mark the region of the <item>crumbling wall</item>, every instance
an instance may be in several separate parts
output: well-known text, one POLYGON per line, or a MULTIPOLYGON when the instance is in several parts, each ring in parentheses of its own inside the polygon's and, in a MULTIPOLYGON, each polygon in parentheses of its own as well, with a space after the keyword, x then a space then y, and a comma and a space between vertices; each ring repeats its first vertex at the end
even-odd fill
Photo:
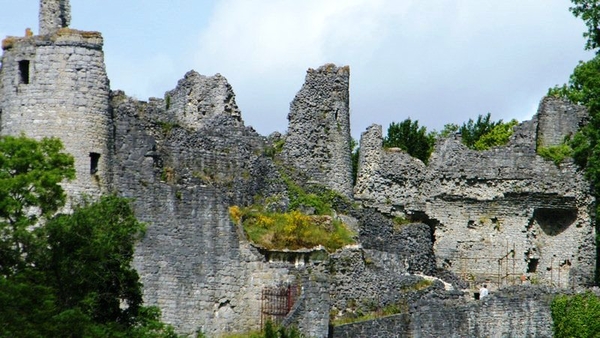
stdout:
POLYGON ((174 325, 180 333, 191 334, 199 330, 211 336, 231 332, 245 332, 259 329, 261 322, 261 294, 264 288, 287 284, 298 284, 305 290, 303 310, 296 311, 293 321, 306 333, 326 335, 329 310, 328 302, 321 303, 322 307, 314 306, 315 297, 328 294, 327 280, 312 267, 311 262, 287 262, 269 258, 246 242, 242 229, 230 220, 228 208, 233 205, 245 206, 254 202, 254 197, 284 194, 286 188, 271 158, 265 155, 266 139, 244 125, 239 115, 228 110, 235 102, 232 90, 228 100, 232 105, 206 105, 205 102, 222 102, 221 90, 196 91, 187 88, 231 88, 222 76, 204 77, 190 71, 174 90, 167 93, 173 98, 169 106, 164 99, 152 99, 146 103, 127 98, 121 91, 113 93, 115 136, 115 167, 114 188, 120 195, 133 198, 136 215, 149 226, 146 235, 136 248, 134 263, 144 285, 144 298, 148 304, 160 306, 165 321, 174 325), (197 115, 197 120, 181 120, 186 109, 192 112, 208 109, 206 114, 197 115))
POLYGON ((391 316, 369 321, 333 327, 333 338, 357 337, 466 337, 552 337, 552 319, 550 315, 550 304, 557 291, 540 288, 529 287, 506 290, 501 294, 493 294, 485 300, 476 302, 462 302, 437 296, 433 297, 424 297, 407 313, 391 316))
POLYGON ((224 77, 219 74, 209 77, 201 75, 194 71, 189 71, 178 83, 176 88, 166 93, 165 98, 166 115, 173 119, 172 123, 177 123, 183 127, 193 129, 198 129, 203 126, 204 122, 214 118, 216 114, 225 114, 231 116, 241 125, 241 113, 235 101, 235 96, 231 86, 224 77))
POLYGON ((0 131, 1 135, 24 135, 37 139, 48 137, 57 137, 61 139, 67 152, 73 155, 75 159, 76 179, 63 185, 70 196, 95 195, 107 191, 110 176, 109 155, 111 122, 109 108, 109 83, 104 65, 103 40, 99 32, 83 32, 64 28, 49 36, 36 36, 20 38, 8 37, 3 42, 2 68, 0 70, 0 108, 1 114, 0 131))
POLYGON ((532 280, 559 286, 586 285, 592 283, 595 264, 594 230, 591 211, 594 200, 582 172, 569 160, 557 166, 551 161, 545 160, 536 154, 537 133, 547 135, 553 133, 537 122, 545 120, 545 126, 552 125, 554 113, 547 114, 543 107, 549 107, 545 99, 539 113, 534 119, 518 126, 509 145, 484 151, 468 150, 460 141, 460 135, 454 135, 437 143, 428 166, 402 152, 392 152, 382 148, 381 126, 371 126, 362 136, 358 179, 355 189, 355 197, 364 203, 389 214, 399 214, 421 219, 435 228, 435 241, 434 248, 438 267, 448 269, 476 283, 487 281, 494 287, 518 282, 522 275, 532 280))
POLYGON ((282 153, 287 162, 311 180, 321 184, 346 196, 352 195, 349 102, 349 67, 337 67, 331 63, 316 69, 308 69, 305 83, 294 99, 290 106, 290 112, 288 116, 289 125, 282 153))
POLYGON ((69 0, 40 0, 40 6, 39 23, 40 35, 52 34, 62 28, 65 28, 69 26, 71 19, 71 9, 69 0))
POLYGON ((565 136, 569 138, 576 133, 579 128, 583 126, 587 121, 587 111, 584 106, 579 105, 575 105, 566 99, 554 97, 544 97, 540 103, 538 117, 538 129, 537 134, 538 146, 546 147, 563 143, 565 136))

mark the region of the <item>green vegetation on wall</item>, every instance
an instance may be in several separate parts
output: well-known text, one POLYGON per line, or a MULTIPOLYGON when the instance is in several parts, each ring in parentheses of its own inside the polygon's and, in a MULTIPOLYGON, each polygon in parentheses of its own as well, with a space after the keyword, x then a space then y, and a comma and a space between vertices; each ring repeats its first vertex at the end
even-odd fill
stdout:
POLYGON ((557 296, 552 302, 551 309, 554 337, 559 338, 594 338, 599 337, 600 331, 600 298, 589 291, 585 293, 571 296, 565 295, 557 296))
POLYGON ((503 123, 502 120, 496 121, 491 121, 491 114, 489 113, 484 116, 480 114, 475 122, 471 118, 459 128, 459 130, 463 144, 472 149, 479 150, 486 150, 495 146, 501 146, 507 144, 511 135, 513 134, 513 128, 519 123, 514 119, 507 123, 503 123))
POLYGON ((264 248, 271 250, 313 248, 321 245, 331 252, 339 249, 346 245, 355 243, 353 233, 339 220, 327 215, 306 215, 296 210, 283 213, 277 212, 269 212, 255 205, 247 208, 240 208, 236 206, 230 207, 229 212, 233 221, 242 225, 249 240, 264 248))

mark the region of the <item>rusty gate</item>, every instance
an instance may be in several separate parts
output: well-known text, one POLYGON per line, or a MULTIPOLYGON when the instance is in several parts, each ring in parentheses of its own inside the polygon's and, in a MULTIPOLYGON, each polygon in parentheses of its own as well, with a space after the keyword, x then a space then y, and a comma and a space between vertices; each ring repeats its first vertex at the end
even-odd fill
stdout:
POLYGON ((268 320, 276 324, 280 324, 283 320, 290 312, 293 306, 300 294, 300 285, 281 285, 283 286, 267 287, 262 290, 261 305, 261 327, 264 327, 264 325, 268 320))

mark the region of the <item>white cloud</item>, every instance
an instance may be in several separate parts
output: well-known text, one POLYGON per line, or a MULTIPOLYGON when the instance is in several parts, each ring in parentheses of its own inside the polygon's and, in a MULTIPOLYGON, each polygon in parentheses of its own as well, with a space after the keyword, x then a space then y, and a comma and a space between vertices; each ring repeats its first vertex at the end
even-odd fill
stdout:
POLYGON ((494 118, 508 119, 522 116, 555 83, 566 81, 569 73, 583 55, 582 24, 568 12, 568 4, 561 0, 509 0, 488 2, 479 0, 433 0, 428 2, 388 0, 263 0, 259 1, 235 0, 221 0, 215 7, 206 29, 200 34, 195 54, 195 69, 209 75, 219 72, 228 78, 237 94, 245 121, 263 133, 285 129, 288 104, 302 84, 305 69, 330 62, 351 67, 351 94, 353 133, 356 137, 370 123, 388 124, 409 117, 437 129, 449 122, 459 123, 490 111, 494 118))

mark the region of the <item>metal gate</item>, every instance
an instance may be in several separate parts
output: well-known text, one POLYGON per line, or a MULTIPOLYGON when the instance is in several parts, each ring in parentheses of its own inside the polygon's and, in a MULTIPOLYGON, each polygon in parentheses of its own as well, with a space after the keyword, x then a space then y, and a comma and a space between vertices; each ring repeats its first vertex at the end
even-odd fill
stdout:
POLYGON ((267 287, 262 290, 261 305, 261 327, 263 327, 268 320, 276 324, 280 324, 283 320, 290 312, 293 306, 300 294, 300 289, 299 285, 289 285, 285 286, 267 287))

